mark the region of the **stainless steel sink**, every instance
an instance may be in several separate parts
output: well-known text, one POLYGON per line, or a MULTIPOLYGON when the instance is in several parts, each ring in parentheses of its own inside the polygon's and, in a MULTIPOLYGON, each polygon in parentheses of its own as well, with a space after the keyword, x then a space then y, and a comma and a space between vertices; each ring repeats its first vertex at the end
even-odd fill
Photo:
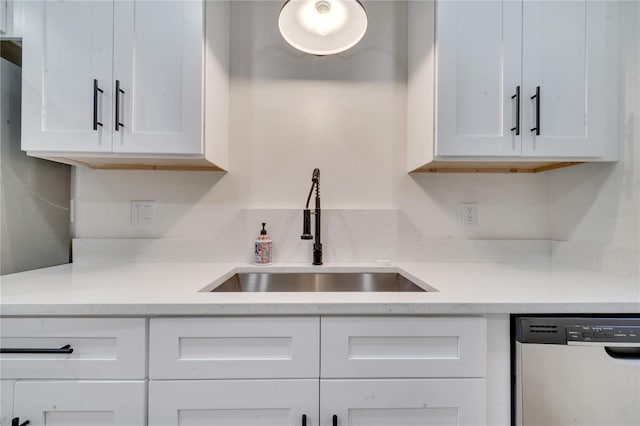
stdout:
POLYGON ((217 292, 425 292, 426 290, 397 273, 239 273, 232 276, 217 287, 206 291, 217 292))

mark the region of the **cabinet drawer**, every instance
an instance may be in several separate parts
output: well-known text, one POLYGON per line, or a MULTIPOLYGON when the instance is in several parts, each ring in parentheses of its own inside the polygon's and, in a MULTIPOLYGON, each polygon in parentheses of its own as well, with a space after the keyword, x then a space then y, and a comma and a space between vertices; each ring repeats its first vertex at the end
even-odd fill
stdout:
POLYGON ((210 318, 168 318, 152 319, 150 323, 150 379, 222 379, 245 378, 317 378, 319 374, 319 318, 303 317, 288 317, 210 318))
POLYGON ((486 373, 486 320, 482 318, 440 318, 406 317, 379 318, 363 317, 332 317, 322 319, 321 327, 322 349, 322 361, 321 378, 401 378, 484 377, 486 373))
POLYGON ((19 378, 24 379, 140 379, 146 377, 146 319, 78 318, 1 318, 0 323, 0 347, 4 350, 0 355, 0 371, 3 379, 19 378), (54 352, 67 345, 73 350, 70 354, 63 351, 54 352))

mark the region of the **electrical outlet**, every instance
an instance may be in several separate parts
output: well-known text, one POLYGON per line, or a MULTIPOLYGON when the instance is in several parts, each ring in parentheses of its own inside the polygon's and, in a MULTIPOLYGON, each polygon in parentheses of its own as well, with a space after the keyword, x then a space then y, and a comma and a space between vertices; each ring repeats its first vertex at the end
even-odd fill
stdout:
POLYGON ((477 204, 474 202, 463 202, 461 208, 461 220, 463 225, 469 227, 476 227, 478 222, 477 219, 477 204))
POLYGON ((148 224, 152 224, 154 219, 155 201, 133 200, 135 201, 131 201, 131 225, 148 224))

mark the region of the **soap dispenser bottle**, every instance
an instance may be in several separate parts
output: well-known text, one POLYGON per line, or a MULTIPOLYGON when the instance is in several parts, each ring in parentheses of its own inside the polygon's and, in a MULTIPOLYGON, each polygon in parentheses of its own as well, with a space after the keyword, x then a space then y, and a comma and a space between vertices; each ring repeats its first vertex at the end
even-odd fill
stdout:
POLYGON ((266 229, 265 230, 266 223, 262 223, 262 229, 259 236, 255 241, 255 263, 262 265, 267 265, 272 263, 272 241, 268 235, 266 229))

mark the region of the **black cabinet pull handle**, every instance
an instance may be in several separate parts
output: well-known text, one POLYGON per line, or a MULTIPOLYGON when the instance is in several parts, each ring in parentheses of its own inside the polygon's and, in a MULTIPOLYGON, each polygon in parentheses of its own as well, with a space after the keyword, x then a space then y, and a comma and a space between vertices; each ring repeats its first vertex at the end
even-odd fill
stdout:
POLYGON ((515 135, 520 135, 520 86, 516 86, 516 93, 510 97, 512 98, 510 99, 516 99, 516 123, 515 127, 511 128, 511 131, 515 131, 515 135))
POLYGON ((536 135, 540 135, 540 86, 536 86, 536 94, 532 96, 531 97, 531 101, 535 99, 536 103, 535 112, 535 127, 531 129, 532 133, 534 130, 536 135))
POLYGON ((73 353, 73 348, 68 344, 58 349, 54 348, 0 348, 0 353, 28 354, 69 354, 73 353))
POLYGON ((119 131, 120 127, 124 127, 124 125, 120 120, 120 94, 125 94, 124 89, 123 91, 120 87, 120 81, 116 79, 115 86, 115 105, 116 103, 115 110, 115 131, 119 131))
POLYGON ((104 126, 101 122, 98 121, 98 93, 103 93, 103 90, 98 87, 98 80, 94 78, 93 83, 93 130, 98 130, 98 126, 104 126))
POLYGON ((334 426, 338 426, 338 417, 337 415, 333 415, 332 421, 332 425, 334 426))
POLYGON ((302 426, 307 426, 307 418, 306 414, 303 414, 302 417, 302 426))
POLYGON ((28 420, 21 424, 20 423, 19 417, 15 417, 17 418, 13 418, 12 421, 11 426, 26 426, 30 424, 30 421, 28 420))

